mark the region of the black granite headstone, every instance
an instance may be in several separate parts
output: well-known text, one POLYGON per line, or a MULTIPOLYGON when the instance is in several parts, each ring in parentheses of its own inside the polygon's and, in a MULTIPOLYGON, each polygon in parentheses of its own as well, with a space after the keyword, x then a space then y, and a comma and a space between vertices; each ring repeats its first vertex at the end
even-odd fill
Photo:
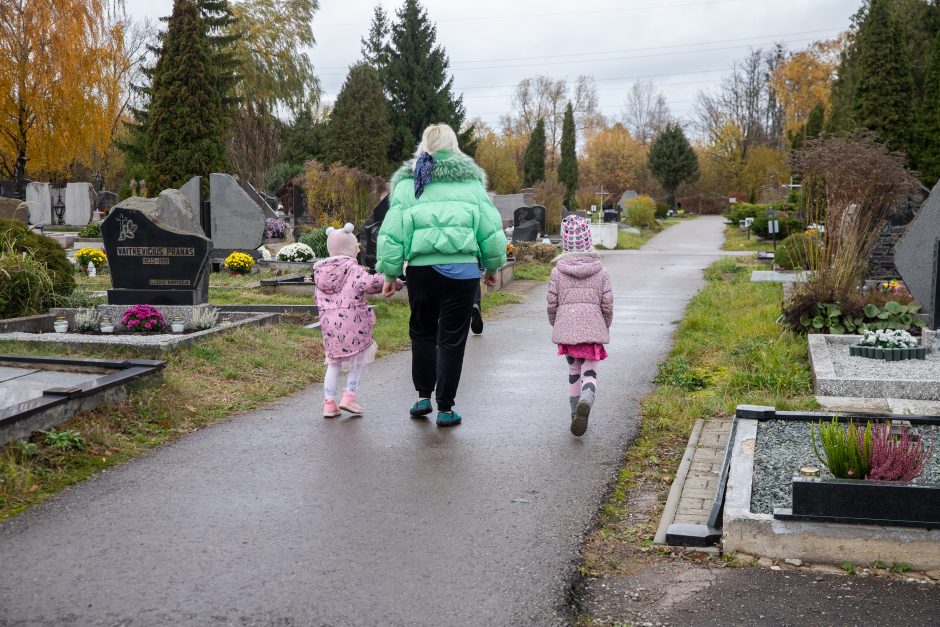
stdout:
POLYGON ((213 247, 212 241, 201 235, 181 231, 158 224, 144 210, 119 205, 113 208, 102 224, 102 233, 113 288, 107 291, 109 304, 130 305, 139 304, 162 305, 193 305, 205 303, 208 299, 208 256, 213 247))
POLYGON ((15 181, 9 180, 0 180, 0 197, 12 198, 16 198, 16 185, 15 181))
POLYGON ((539 229, 538 233, 545 234, 546 230, 545 207, 538 205, 528 207, 520 207, 515 210, 513 223, 514 227, 518 227, 523 223, 534 219, 539 225, 539 229))
POLYGON ((531 242, 536 241, 540 227, 539 222, 533 219, 521 223, 514 227, 512 235, 512 239, 513 243, 522 242, 531 242))
POLYGON ((377 239, 383 220, 389 209, 389 198, 387 194, 381 200, 367 219, 360 230, 360 263, 364 266, 374 270, 377 257, 377 239))
POLYGON ((619 222, 619 217, 620 217, 618 212, 613 210, 605 210, 603 216, 603 222, 608 223, 614 223, 619 222))
POLYGON ((301 186, 295 183, 292 188, 291 209, 295 220, 295 224, 301 219, 305 217, 307 209, 306 196, 301 186))

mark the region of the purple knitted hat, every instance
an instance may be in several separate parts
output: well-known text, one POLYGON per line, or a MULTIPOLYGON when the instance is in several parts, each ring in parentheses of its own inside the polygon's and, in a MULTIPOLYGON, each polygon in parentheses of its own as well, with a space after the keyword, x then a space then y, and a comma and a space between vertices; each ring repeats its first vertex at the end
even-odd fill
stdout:
POLYGON ((561 234, 564 252, 587 252, 591 250, 592 246, 592 240, 589 222, 582 217, 575 215, 570 215, 565 217, 561 224, 561 234))

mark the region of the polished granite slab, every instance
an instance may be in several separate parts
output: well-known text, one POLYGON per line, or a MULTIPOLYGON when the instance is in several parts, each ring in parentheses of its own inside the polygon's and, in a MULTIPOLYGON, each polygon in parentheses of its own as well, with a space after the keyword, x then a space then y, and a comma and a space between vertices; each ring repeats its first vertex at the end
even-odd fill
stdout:
POLYGON ((0 366, 0 408, 9 407, 31 399, 41 397, 45 389, 60 387, 76 386, 102 376, 101 374, 66 372, 0 366))

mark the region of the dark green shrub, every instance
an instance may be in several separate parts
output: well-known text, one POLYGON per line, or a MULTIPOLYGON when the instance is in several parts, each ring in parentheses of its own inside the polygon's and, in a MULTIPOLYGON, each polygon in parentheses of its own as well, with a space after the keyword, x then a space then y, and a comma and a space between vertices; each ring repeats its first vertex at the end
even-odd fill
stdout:
POLYGON ((42 313, 54 299, 53 282, 47 265, 38 260, 26 251, 16 251, 13 247, 14 240, 9 233, 0 238, 0 318, 12 318, 42 313))
POLYGON ((51 276, 54 296, 46 303, 46 307, 55 305, 55 299, 70 295, 75 288, 74 266, 68 259, 63 248, 56 240, 30 231, 23 225, 17 222, 0 220, 0 238, 10 237, 12 245, 12 250, 16 252, 25 252, 38 261, 46 265, 51 276))
POLYGON ((791 235, 797 233, 802 233, 805 229, 805 223, 797 218, 784 215, 779 215, 775 217, 768 217, 765 212, 755 216, 750 230, 759 237, 766 239, 770 239, 771 237, 768 231, 770 220, 778 220, 780 232, 774 236, 778 241, 791 235))
POLYGON ((299 242, 307 245, 313 250, 316 258, 325 258, 329 256, 326 244, 327 239, 325 228, 319 228, 304 234, 300 237, 299 242))
POLYGON ((811 259, 810 255, 811 247, 816 246, 816 239, 801 233, 795 233, 786 237, 777 247, 775 258, 776 264, 783 269, 790 270, 799 269, 804 270, 809 269, 811 259))
POLYGON ((664 203, 657 203, 656 206, 655 217, 658 219, 665 219, 669 210, 669 206, 664 203))

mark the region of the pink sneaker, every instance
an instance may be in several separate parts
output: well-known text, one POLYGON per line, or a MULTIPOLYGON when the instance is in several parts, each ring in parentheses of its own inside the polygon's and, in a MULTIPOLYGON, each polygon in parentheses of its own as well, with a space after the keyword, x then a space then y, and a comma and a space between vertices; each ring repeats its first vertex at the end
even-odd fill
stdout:
POLYGON ((358 404, 355 392, 344 390, 342 398, 340 403, 339 408, 353 414, 360 415, 364 413, 364 408, 358 404))
POLYGON ((329 418, 341 416, 341 412, 337 406, 335 400, 324 400, 323 410, 323 414, 324 418, 329 418))

